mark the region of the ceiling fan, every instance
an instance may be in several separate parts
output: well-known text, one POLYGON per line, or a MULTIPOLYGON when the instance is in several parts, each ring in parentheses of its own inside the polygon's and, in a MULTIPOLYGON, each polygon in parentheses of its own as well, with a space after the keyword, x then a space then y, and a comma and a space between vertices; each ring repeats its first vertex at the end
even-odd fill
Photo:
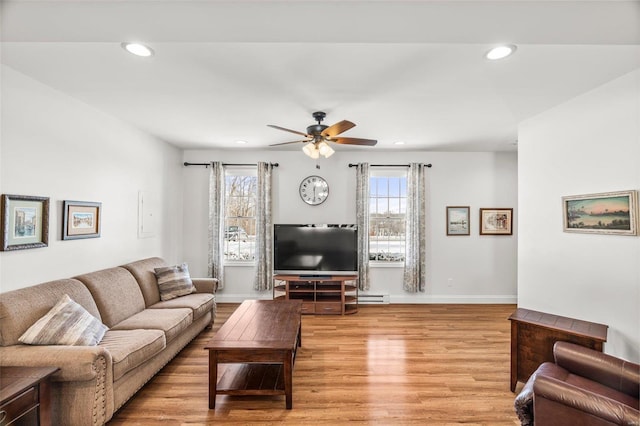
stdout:
POLYGON ((273 128, 304 136, 306 139, 274 144, 269 146, 275 146, 302 142, 307 143, 303 148, 303 152, 310 157, 315 159, 322 155, 327 158, 335 152, 327 142, 331 142, 339 144, 343 144, 367 146, 373 146, 377 144, 377 140, 369 139, 346 137, 339 137, 340 134, 354 127, 354 123, 344 120, 329 126, 321 124, 326 116, 326 112, 318 111, 311 114, 318 123, 308 126, 305 133, 289 129, 274 125, 267 125, 273 128))

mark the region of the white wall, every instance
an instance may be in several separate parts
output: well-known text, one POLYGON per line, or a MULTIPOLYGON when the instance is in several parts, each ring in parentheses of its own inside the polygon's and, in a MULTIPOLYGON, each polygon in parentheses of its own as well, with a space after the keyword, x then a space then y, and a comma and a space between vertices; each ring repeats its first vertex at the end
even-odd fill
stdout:
POLYGON ((635 189, 640 189, 640 69, 591 91, 525 122, 519 128, 519 203, 520 219, 518 279, 518 306, 610 325, 605 351, 638 362, 640 357, 640 237, 563 233, 561 196, 635 189))
POLYGON ((149 256, 162 256, 172 262, 182 257, 181 151, 87 105, 54 90, 3 65, 2 70, 2 120, 0 162, 0 189, 3 194, 46 196, 50 198, 49 247, 0 253, 0 292, 114 266, 149 256), (62 200, 102 201, 102 226, 100 238, 62 241, 62 200), (138 239, 138 190, 144 190, 156 202, 157 230, 155 238, 138 239))
MULTIPOLYGON (((316 162, 307 157, 300 151, 290 152, 270 150, 216 151, 189 150, 185 152, 185 161, 194 162, 222 161, 232 163, 277 162, 280 166, 274 170, 274 223, 355 223, 355 170, 347 164, 366 161, 372 164, 405 164, 410 161, 432 163, 433 167, 427 171, 430 211, 428 227, 430 233, 429 262, 429 282, 425 293, 411 294, 402 290, 402 268, 371 268, 371 293, 388 293, 393 303, 516 303, 517 225, 517 158, 515 153, 371 152, 363 149, 357 152, 338 152, 330 158, 318 161, 321 169, 315 169, 316 162), (478 236, 479 207, 513 207, 515 219, 514 236, 478 236), (315 173, 326 178, 330 186, 330 197, 320 206, 308 206, 299 198, 298 189, 301 179, 315 173), (471 236, 446 237, 445 229, 446 205, 467 205, 471 207, 471 236), (448 286, 448 277, 453 279, 452 285, 448 286)), ((207 234, 208 168, 191 166, 185 168, 184 193, 185 210, 184 221, 185 259, 194 275, 204 275, 207 271, 207 234)), ((220 301, 236 301, 248 298, 270 298, 271 292, 256 293, 252 289, 254 267, 230 266, 225 269, 225 288, 216 295, 220 301)))

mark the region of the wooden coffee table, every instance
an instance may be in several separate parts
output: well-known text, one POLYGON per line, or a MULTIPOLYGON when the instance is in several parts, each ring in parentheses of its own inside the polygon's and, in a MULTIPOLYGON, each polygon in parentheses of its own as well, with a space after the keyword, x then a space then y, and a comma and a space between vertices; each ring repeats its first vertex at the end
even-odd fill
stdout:
POLYGON ((285 395, 287 409, 292 409, 292 374, 297 348, 301 346, 301 320, 302 300, 279 301, 267 300, 249 300, 242 303, 217 332, 215 336, 205 347, 209 352, 209 409, 215 408, 216 394, 237 395, 285 395), (222 374, 218 378, 218 364, 228 364, 222 374))

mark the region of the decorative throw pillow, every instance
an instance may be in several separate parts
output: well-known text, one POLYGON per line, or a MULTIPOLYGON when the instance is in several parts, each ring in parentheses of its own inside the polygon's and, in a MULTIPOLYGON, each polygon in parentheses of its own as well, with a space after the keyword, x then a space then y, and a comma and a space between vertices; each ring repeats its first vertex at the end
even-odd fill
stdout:
POLYGON ((101 341, 108 328, 81 306, 65 294, 52 309, 29 328, 18 340, 23 343, 33 345, 63 345, 86 346, 95 346, 101 341))
POLYGON ((171 266, 167 267, 155 268, 155 273, 159 289, 161 300, 164 301, 173 299, 177 297, 187 295, 195 292, 195 288, 190 277, 187 264, 183 263, 180 265, 171 266))

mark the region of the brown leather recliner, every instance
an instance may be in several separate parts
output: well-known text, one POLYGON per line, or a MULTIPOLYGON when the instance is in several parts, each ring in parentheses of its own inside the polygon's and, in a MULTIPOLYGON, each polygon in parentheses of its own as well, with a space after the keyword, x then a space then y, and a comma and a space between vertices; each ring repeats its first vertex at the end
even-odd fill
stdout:
POLYGON ((554 355, 555 363, 547 362, 542 364, 530 378, 516 399, 515 406, 522 425, 551 426, 579 425, 584 426, 609 425, 640 425, 640 365, 636 364, 581 346, 566 342, 556 342, 554 346, 554 355))

